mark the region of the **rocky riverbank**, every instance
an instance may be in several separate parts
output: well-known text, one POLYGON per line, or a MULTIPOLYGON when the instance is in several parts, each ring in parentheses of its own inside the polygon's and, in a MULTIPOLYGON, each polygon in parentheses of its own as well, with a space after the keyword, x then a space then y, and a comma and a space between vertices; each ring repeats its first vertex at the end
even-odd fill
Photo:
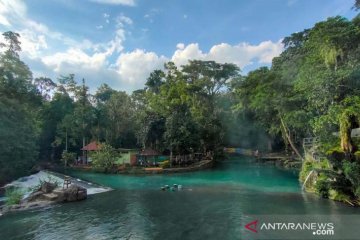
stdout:
POLYGON ((67 188, 63 188, 57 187, 57 185, 53 183, 44 181, 39 188, 34 191, 27 197, 21 200, 19 204, 5 205, 0 207, 0 215, 9 212, 14 211, 27 210, 31 209, 45 207, 57 203, 61 203, 79 201, 87 199, 87 189, 77 185, 73 184, 67 188))

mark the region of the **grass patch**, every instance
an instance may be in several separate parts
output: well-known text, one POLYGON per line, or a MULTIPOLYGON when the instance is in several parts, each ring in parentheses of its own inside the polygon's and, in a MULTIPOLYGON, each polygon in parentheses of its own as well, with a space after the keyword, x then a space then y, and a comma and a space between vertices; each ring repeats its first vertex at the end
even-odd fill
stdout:
POLYGON ((21 190, 14 188, 7 188, 5 194, 6 199, 5 203, 7 206, 16 205, 14 204, 19 204, 24 194, 21 190))

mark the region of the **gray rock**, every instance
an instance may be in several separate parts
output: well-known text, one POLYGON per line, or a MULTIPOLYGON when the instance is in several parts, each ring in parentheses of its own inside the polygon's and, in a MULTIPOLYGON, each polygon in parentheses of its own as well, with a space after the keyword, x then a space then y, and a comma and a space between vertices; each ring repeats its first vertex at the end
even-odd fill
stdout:
POLYGON ((56 187, 56 184, 55 183, 47 182, 45 181, 41 186, 41 191, 45 193, 49 193, 53 191, 56 187))
POLYGON ((43 194, 45 194, 41 191, 38 191, 31 193, 26 199, 27 202, 32 202, 42 200, 44 199, 43 194))
POLYGON ((69 202, 78 201, 83 200, 87 198, 87 191, 85 188, 75 185, 71 185, 70 187, 64 190, 64 201, 69 202))
POLYGON ((58 199, 58 195, 57 195, 54 193, 46 193, 48 194, 43 194, 44 198, 48 201, 57 201, 58 199))

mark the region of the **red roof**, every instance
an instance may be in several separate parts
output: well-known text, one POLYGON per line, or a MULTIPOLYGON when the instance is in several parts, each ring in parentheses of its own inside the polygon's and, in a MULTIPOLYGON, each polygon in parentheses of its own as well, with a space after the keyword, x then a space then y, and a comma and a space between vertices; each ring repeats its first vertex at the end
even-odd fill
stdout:
POLYGON ((90 151, 96 151, 100 149, 100 145, 96 142, 94 141, 90 143, 82 148, 81 149, 81 150, 90 151))
POLYGON ((145 156, 156 156, 160 155, 159 152, 156 151, 152 149, 145 149, 141 151, 140 154, 140 155, 145 156))

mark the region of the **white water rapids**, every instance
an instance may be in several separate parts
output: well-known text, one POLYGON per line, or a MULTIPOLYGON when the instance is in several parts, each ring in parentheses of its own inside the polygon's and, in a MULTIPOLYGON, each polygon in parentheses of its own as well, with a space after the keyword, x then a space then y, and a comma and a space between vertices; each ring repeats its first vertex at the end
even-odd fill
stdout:
MULTIPOLYGON (((31 192, 31 189, 39 185, 40 181, 46 181, 57 182, 61 188, 63 185, 65 175, 48 171, 41 171, 32 175, 20 178, 10 183, 5 186, 6 187, 12 186, 17 188, 24 193, 24 198, 28 196, 31 192)), ((87 194, 90 195, 104 192, 112 190, 110 188, 106 187, 95 184, 79 179, 71 178, 71 182, 87 189, 87 194)))

